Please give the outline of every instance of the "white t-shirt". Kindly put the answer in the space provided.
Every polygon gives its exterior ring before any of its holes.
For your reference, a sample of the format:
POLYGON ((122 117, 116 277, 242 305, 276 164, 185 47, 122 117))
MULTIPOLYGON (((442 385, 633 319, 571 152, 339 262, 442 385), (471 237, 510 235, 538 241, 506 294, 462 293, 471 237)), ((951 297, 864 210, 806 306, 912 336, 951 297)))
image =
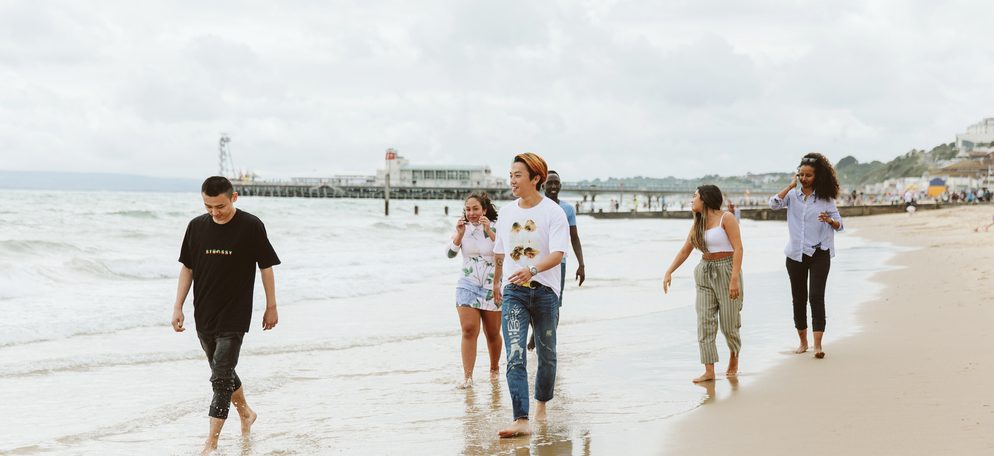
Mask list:
MULTIPOLYGON (((493 251, 497 254, 504 254, 504 263, 502 271, 502 288, 508 284, 508 278, 520 269, 536 265, 552 252, 566 252, 570 245, 569 227, 566 215, 562 208, 550 199, 543 196, 541 202, 532 208, 524 209, 519 206, 521 198, 502 207, 499 212, 496 231, 497 237, 493 251)), ((561 284, 561 272, 559 266, 541 272, 531 279, 553 289, 558 296, 561 284)))

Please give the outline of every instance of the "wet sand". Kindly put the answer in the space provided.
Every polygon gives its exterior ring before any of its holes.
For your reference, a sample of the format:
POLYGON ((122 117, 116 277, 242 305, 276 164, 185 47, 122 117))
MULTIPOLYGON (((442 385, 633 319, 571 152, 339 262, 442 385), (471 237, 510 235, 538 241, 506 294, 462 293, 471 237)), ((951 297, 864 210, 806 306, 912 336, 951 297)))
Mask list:
MULTIPOLYGON (((994 348, 994 231, 975 233, 973 228, 992 219, 993 206, 975 206, 923 212, 912 216, 896 214, 847 219, 847 228, 862 237, 911 247, 891 261, 900 268, 878 273, 872 278, 885 286, 884 294, 859 308, 856 320, 862 329, 855 335, 837 340, 830 322, 825 342, 826 359, 815 360, 811 352, 801 355, 783 355, 783 362, 734 389, 725 378, 715 382, 717 396, 665 431, 669 435, 656 454, 691 454, 705 451, 717 454, 834 454, 971 455, 994 454, 994 357, 990 354, 994 348)), ((829 287, 846 287, 830 276, 829 287)), ((833 302, 827 301, 830 318, 833 302)))

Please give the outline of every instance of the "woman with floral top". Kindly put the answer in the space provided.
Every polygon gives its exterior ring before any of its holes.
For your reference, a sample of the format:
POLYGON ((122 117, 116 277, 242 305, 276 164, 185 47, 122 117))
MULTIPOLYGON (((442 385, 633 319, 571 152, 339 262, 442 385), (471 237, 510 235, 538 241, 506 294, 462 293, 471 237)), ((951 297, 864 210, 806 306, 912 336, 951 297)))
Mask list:
POLYGON ((456 305, 462 329, 461 349, 464 372, 464 379, 458 388, 468 388, 472 386, 472 379, 477 353, 477 340, 482 326, 486 338, 490 360, 490 376, 497 376, 502 347, 501 330, 501 310, 494 300, 493 289, 494 267, 493 248, 496 237, 493 227, 497 217, 497 212, 487 195, 473 193, 465 199, 464 215, 456 222, 456 230, 448 249, 448 257, 453 258, 460 252, 463 260, 462 273, 456 287, 456 305))

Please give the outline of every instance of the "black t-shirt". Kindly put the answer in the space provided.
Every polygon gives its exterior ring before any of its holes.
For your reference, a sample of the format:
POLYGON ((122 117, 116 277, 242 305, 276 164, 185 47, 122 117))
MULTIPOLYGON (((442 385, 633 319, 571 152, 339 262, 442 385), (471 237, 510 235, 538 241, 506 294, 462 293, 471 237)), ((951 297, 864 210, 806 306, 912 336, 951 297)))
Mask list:
POLYGON ((262 270, 281 263, 267 237, 264 225, 260 219, 242 210, 237 210, 231 220, 224 225, 215 223, 208 213, 193 219, 189 224, 181 248, 179 261, 193 271, 194 315, 197 331, 210 334, 222 332, 248 332, 251 321, 256 264, 262 270))

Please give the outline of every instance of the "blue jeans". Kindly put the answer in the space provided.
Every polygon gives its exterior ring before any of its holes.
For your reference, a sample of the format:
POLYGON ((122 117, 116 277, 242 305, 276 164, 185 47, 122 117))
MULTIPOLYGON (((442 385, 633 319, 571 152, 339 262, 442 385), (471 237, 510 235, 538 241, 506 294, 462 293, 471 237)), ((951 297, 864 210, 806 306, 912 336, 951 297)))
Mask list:
POLYGON ((514 420, 529 417, 528 376, 526 366, 526 352, 527 330, 530 323, 534 328, 538 361, 538 367, 536 376, 535 399, 542 402, 551 400, 553 396, 557 362, 556 353, 556 334, 559 318, 559 306, 560 302, 553 289, 536 283, 535 289, 512 284, 505 286, 503 290, 502 315, 502 332, 505 343, 507 362, 506 378, 512 401, 514 420))
POLYGON ((559 296, 560 302, 559 304, 561 307, 562 303, 562 298, 564 289, 566 273, 566 263, 564 262, 565 263, 561 263, 561 279, 560 292, 559 296))

